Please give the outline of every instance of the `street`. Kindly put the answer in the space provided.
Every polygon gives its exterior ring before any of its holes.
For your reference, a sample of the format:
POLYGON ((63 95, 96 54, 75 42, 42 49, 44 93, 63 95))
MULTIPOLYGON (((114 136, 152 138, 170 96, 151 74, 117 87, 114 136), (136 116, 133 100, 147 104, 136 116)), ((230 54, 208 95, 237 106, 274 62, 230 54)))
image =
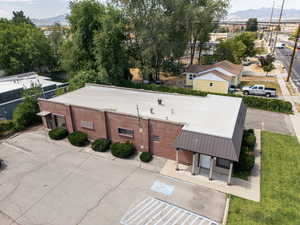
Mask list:
MULTIPOLYGON (((291 47, 290 48, 291 44, 282 40, 280 41, 286 44, 286 47, 282 49, 276 49, 277 60, 278 58, 284 65, 287 71, 288 71, 291 59, 291 56, 293 51, 291 47)), ((298 50, 297 50, 293 67, 292 71, 292 75, 291 78, 298 89, 300 92, 300 51, 298 50)))

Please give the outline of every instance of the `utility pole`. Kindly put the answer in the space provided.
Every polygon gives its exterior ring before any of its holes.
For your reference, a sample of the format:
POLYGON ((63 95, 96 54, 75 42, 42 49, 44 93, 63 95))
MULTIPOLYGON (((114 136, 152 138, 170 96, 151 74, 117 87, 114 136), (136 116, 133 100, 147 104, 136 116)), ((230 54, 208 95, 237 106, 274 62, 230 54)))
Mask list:
POLYGON ((300 34, 300 25, 299 23, 298 29, 295 40, 295 43, 292 56, 290 64, 288 73, 287 82, 289 82, 292 72, 293 66, 294 61, 295 57, 298 44, 298 42, 300 34))
POLYGON ((276 34, 273 48, 272 55, 274 55, 277 42, 278 38, 279 29, 280 29, 281 22, 283 11, 284 6, 285 4, 285 0, 283 0, 282 3, 280 14, 278 24, 278 26, 276 30, 276 34))
POLYGON ((273 1, 273 5, 270 18, 269 29, 269 38, 268 36, 269 41, 268 41, 269 43, 269 47, 271 44, 271 42, 273 34, 273 29, 272 24, 273 16, 275 5, 275 0, 273 1))

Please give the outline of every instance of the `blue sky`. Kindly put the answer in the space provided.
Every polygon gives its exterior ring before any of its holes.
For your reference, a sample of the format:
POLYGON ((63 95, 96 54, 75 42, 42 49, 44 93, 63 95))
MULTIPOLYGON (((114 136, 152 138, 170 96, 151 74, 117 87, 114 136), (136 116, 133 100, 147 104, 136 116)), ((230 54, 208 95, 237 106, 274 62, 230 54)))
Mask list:
MULTIPOLYGON (((10 17, 12 11, 23 10, 25 14, 33 18, 46 18, 68 13, 68 4, 69 0, 0 0, 0 17, 10 17)), ((252 8, 271 7, 273 0, 231 0, 231 6, 230 12, 252 8)), ((300 9, 300 0, 286 0, 286 8, 291 8, 300 9)), ((281 0, 276 0, 276 6, 280 8, 281 0)))

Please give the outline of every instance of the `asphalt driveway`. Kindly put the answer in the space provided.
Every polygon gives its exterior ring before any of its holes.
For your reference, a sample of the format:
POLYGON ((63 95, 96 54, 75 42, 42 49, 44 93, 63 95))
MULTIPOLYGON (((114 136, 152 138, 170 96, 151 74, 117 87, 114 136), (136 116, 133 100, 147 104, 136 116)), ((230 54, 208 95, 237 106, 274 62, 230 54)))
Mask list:
POLYGON ((249 128, 256 129, 261 129, 277 133, 285 134, 290 135, 295 135, 295 133, 289 115, 284 114, 282 113, 278 113, 248 108, 247 110, 245 126, 249 129, 249 128))
MULTIPOLYGON (((91 153, 85 148, 75 148, 66 141, 55 142, 48 139, 47 134, 42 130, 30 131, 4 141, 0 145, 0 158, 4 159, 7 167, 0 172, 0 225, 35 225, 39 224, 48 225, 110 225, 119 224, 126 213, 144 199, 153 198, 179 207, 186 211, 191 212, 218 222, 222 220, 225 204, 225 194, 196 185, 186 183, 163 176, 153 170, 142 169, 138 161, 133 159, 129 160, 114 159, 109 153, 91 153)), ((179 219, 176 215, 171 214, 172 218, 179 219)))

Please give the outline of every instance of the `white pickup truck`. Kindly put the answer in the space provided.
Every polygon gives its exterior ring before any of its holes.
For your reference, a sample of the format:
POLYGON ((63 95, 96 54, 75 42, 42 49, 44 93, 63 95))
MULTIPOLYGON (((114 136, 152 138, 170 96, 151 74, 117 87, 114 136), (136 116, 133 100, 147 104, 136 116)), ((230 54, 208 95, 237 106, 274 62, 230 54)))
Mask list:
POLYGON ((265 85, 260 85, 256 84, 256 85, 245 87, 242 88, 242 91, 244 95, 257 95, 269 97, 275 97, 276 95, 276 89, 274 88, 266 88, 265 85))

